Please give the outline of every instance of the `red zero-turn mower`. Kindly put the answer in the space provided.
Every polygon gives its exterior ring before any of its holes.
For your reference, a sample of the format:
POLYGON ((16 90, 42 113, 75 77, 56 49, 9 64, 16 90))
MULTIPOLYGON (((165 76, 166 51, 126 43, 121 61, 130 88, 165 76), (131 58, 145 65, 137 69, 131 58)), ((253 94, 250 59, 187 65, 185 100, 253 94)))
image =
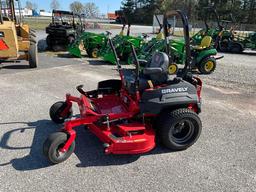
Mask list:
POLYGON ((163 145, 172 150, 182 150, 186 149, 195 143, 200 135, 202 127, 201 121, 198 115, 201 110, 201 93, 202 83, 200 79, 195 77, 189 72, 191 67, 188 23, 187 18, 181 11, 172 11, 165 15, 166 18, 174 15, 181 16, 184 23, 184 30, 186 45, 186 63, 184 69, 181 70, 174 79, 170 80, 167 74, 169 62, 168 56, 164 53, 158 52, 153 55, 151 62, 147 63, 142 71, 139 67, 139 62, 133 46, 132 47, 136 65, 136 69, 122 69, 117 57, 115 49, 111 40, 109 42, 112 48, 116 58, 117 67, 120 74, 120 80, 107 80, 98 83, 98 89, 92 91, 86 92, 81 88, 84 86, 78 86, 77 90, 81 93, 81 97, 74 97, 67 93, 65 102, 58 102, 53 105, 50 110, 50 117, 56 123, 64 123, 64 127, 60 132, 54 133, 48 137, 44 144, 43 149, 44 153, 51 163, 56 164, 65 161, 74 152, 76 133, 73 128, 84 124, 93 133, 104 143, 104 152, 107 154, 136 154, 145 153, 153 149, 156 145, 156 136, 163 145), (80 112, 80 117, 73 120, 68 119, 72 116, 72 104, 77 102, 80 112))

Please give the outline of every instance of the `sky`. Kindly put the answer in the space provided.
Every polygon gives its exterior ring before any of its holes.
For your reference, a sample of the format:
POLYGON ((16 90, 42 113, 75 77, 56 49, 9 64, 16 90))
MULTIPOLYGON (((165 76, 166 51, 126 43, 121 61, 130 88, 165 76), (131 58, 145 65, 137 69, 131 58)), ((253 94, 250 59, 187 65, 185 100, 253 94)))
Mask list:
MULTIPOLYGON (((82 3, 93 2, 99 7, 101 13, 113 12, 120 9, 121 1, 122 0, 78 0, 82 3)), ((29 0, 32 2, 37 4, 38 6, 38 10, 43 9, 47 11, 51 11, 50 4, 51 4, 51 0, 29 0)), ((60 6, 61 4, 60 9, 67 10, 69 10, 69 4, 76 0, 59 0, 60 6)), ((22 6, 23 7, 24 7, 26 0, 21 0, 22 6)))

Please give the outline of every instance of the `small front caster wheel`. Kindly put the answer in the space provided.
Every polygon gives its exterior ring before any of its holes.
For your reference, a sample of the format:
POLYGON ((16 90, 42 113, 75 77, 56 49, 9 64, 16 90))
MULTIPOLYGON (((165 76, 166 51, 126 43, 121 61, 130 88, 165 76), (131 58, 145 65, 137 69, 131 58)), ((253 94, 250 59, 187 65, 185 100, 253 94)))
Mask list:
POLYGON ((98 48, 92 48, 94 49, 89 49, 88 52, 88 56, 91 58, 98 58, 98 54, 99 50, 98 48))
POLYGON ((68 109, 67 108, 67 104, 68 103, 60 101, 62 102, 58 102, 52 105, 49 112, 51 118, 53 122, 57 123, 55 124, 60 124, 64 123, 65 119, 67 119, 71 117, 73 113, 72 108, 68 109))
POLYGON ((69 158, 74 151, 75 147, 75 141, 73 141, 73 142, 69 148, 68 151, 64 152, 61 152, 60 149, 64 146, 68 139, 68 134, 67 134, 63 132, 58 132, 50 135, 44 143, 43 148, 43 152, 44 154, 48 159, 51 163, 56 164, 63 162, 69 158))

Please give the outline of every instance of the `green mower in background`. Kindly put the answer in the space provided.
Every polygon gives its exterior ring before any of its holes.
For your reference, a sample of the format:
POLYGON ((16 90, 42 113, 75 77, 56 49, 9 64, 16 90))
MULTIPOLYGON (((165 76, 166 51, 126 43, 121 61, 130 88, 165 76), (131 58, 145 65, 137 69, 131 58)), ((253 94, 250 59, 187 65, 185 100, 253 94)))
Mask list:
MULTIPOLYGON (((114 45, 115 46, 118 58, 126 64, 131 64, 130 57, 132 52, 131 47, 131 43, 137 51, 139 50, 144 42, 144 41, 143 37, 136 37, 130 36, 130 25, 131 27, 130 23, 128 26, 127 35, 119 35, 115 36, 112 40, 114 45)), ((100 51, 100 57, 102 57, 104 61, 109 63, 114 64, 116 63, 115 57, 111 49, 111 47, 107 46, 105 48, 100 51)))
MULTIPOLYGON (((164 52, 168 54, 170 59, 170 63, 169 66, 168 71, 170 75, 177 73, 178 69, 178 65, 183 65, 185 61, 185 44, 184 39, 170 39, 170 33, 171 26, 167 20, 163 22, 164 28, 164 34, 161 30, 163 29, 159 21, 160 29, 159 34, 154 38, 146 44, 142 46, 141 50, 138 53, 138 59, 148 61, 152 56, 156 52, 164 52)), ((199 71, 202 74, 210 74, 215 71, 217 60, 223 58, 222 56, 217 56, 217 50, 213 47, 212 40, 211 36, 206 36, 202 38, 199 44, 195 46, 191 46, 192 68, 199 71)))
POLYGON ((241 35, 241 32, 236 32, 234 28, 236 22, 235 21, 232 15, 231 16, 231 21, 224 20, 220 20, 220 18, 215 8, 210 7, 206 7, 205 10, 205 29, 200 30, 199 32, 192 37, 192 41, 193 43, 199 45, 202 40, 205 36, 211 36, 213 40, 213 43, 215 47, 218 51, 225 52, 237 53, 241 53, 246 49, 256 50, 256 37, 255 32, 243 35, 241 35), (213 14, 217 22, 217 27, 215 28, 210 28, 208 24, 208 20, 209 12, 213 14), (228 29, 228 24, 234 25, 228 29))
POLYGON ((69 45, 68 50, 71 55, 77 57, 81 58, 82 56, 82 51, 85 50, 90 58, 97 58, 99 50, 106 46, 108 41, 108 37, 110 34, 110 32, 99 34, 88 32, 84 32, 80 37, 76 39, 76 40, 73 44, 69 45))

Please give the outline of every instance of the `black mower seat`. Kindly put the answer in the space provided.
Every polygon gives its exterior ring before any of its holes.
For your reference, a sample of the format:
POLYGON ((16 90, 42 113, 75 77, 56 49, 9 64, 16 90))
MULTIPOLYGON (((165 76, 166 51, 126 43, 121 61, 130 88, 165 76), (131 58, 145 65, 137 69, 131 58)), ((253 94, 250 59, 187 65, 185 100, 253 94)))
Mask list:
POLYGON ((156 52, 152 57, 151 61, 147 63, 143 71, 143 74, 147 80, 151 80, 153 83, 157 85, 165 83, 168 79, 168 74, 169 58, 167 54, 162 52, 156 52))
MULTIPOLYGON (((153 86, 151 85, 156 86, 166 83, 168 80, 168 72, 169 59, 166 53, 158 52, 153 55, 153 56, 150 62, 148 62, 143 70, 140 74, 139 81, 139 91, 142 92, 146 89, 150 88, 153 86)), ((130 93, 135 93, 135 87, 136 71, 132 69, 122 69, 125 80, 125 86, 130 93)))

